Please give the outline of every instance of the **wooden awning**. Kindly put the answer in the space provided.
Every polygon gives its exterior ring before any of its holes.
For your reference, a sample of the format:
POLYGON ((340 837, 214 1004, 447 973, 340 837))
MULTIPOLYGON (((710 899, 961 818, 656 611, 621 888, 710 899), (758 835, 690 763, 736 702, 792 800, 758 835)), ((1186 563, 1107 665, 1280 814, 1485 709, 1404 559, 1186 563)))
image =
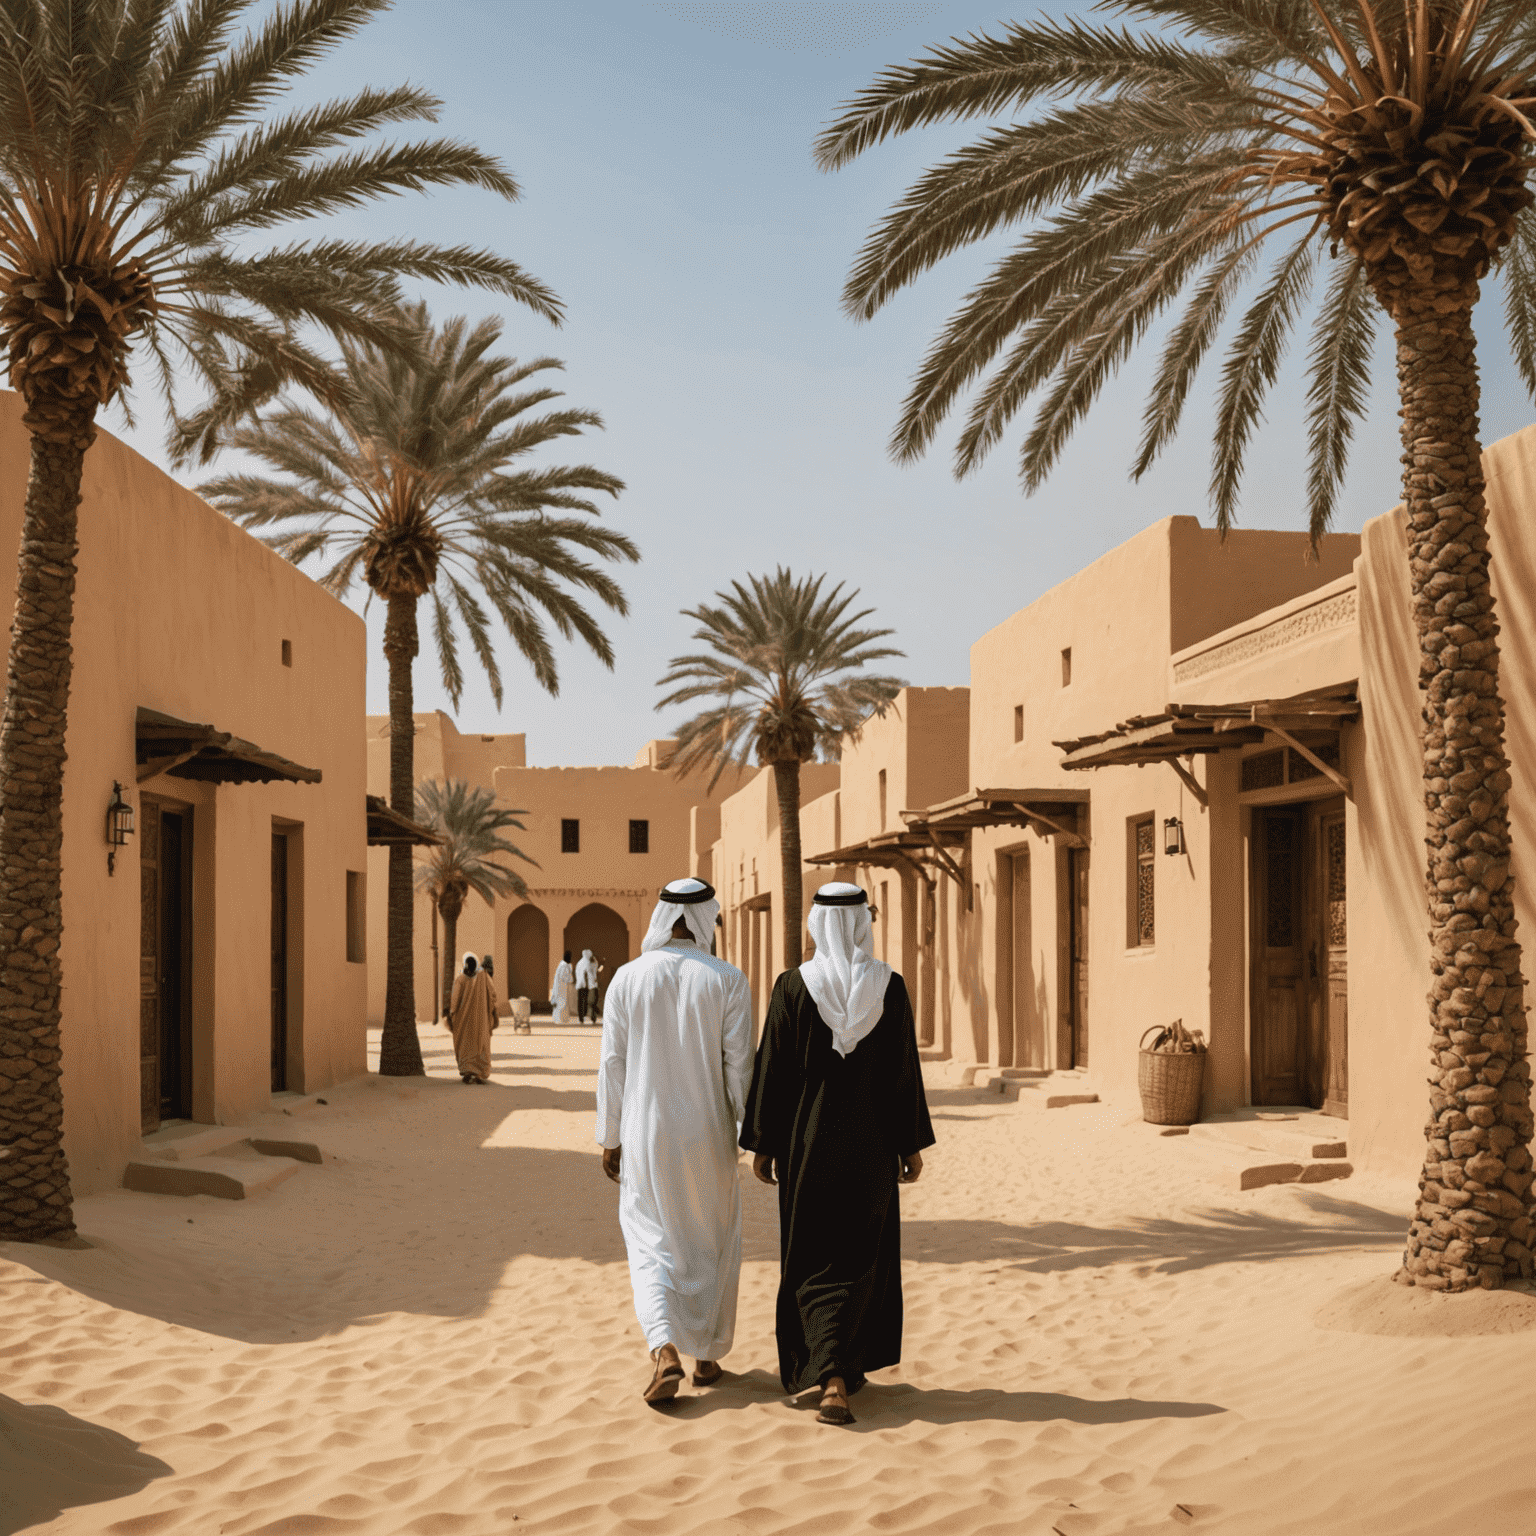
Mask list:
POLYGON ((188 722, 142 707, 137 710, 136 727, 137 781, 142 782, 161 773, 185 779, 219 783, 273 782, 278 781, 320 783, 322 770, 302 766, 210 725, 188 722))
POLYGON ((1088 789, 1060 788, 977 789, 955 798, 920 810, 903 810, 901 814, 909 829, 931 839, 950 833, 963 834, 971 829, 998 826, 1030 827, 1043 835, 1061 835, 1071 846, 1087 846, 1077 827, 1079 811, 1091 799, 1088 789))
POLYGON ((398 844, 417 846, 441 846, 446 840, 431 829, 392 810, 381 796, 367 795, 367 841, 370 846, 384 846, 398 844))
POLYGON ((1348 779, 1318 755, 1318 748, 1336 749, 1342 726, 1359 719, 1360 710, 1354 683, 1335 688, 1283 698, 1214 705, 1168 704, 1162 714, 1132 717, 1106 732, 1052 743, 1064 752, 1061 766, 1071 770, 1168 762, 1204 801, 1204 793, 1178 758, 1215 753, 1263 742, 1269 733, 1279 737, 1299 752, 1301 756, 1348 793, 1348 779))

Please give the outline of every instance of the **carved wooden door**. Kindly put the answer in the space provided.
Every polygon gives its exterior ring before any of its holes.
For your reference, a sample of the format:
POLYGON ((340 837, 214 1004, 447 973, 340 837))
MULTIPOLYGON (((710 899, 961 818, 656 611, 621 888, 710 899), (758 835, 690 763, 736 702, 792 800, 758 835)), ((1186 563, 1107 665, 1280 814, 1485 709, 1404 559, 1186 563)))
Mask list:
POLYGON ((1320 1094, 1315 1100, 1327 1114, 1348 1118, 1347 914, 1345 817, 1342 810, 1319 815, 1316 847, 1318 854, 1317 940, 1320 955, 1319 1006, 1323 1016, 1320 1094))
POLYGON ((1306 1037, 1309 1016, 1308 939, 1306 889, 1304 881, 1306 814, 1299 808, 1272 808, 1253 811, 1252 874, 1251 1094, 1255 1105, 1297 1105, 1307 1102, 1310 1088, 1306 1080, 1306 1037))
POLYGON ((1079 847, 1068 849, 1069 951, 1070 977, 1069 1005, 1070 1011, 1071 1066, 1084 1069, 1089 1063, 1089 990, 1088 945, 1089 849, 1079 847))

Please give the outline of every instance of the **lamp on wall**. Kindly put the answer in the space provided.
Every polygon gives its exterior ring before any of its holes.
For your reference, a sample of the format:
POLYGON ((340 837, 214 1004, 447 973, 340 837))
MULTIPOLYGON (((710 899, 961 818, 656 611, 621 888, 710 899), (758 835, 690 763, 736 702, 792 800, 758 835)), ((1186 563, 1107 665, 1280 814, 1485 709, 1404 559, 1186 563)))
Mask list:
POLYGON ((106 840, 109 846, 108 865, 109 876, 114 873, 116 851, 125 845, 135 829, 134 812, 132 805, 124 798, 120 782, 114 781, 112 798, 106 811, 106 840))
POLYGON ((1186 850, 1183 825, 1178 817, 1171 817, 1164 820, 1164 851, 1166 855, 1175 856, 1184 854, 1186 850))

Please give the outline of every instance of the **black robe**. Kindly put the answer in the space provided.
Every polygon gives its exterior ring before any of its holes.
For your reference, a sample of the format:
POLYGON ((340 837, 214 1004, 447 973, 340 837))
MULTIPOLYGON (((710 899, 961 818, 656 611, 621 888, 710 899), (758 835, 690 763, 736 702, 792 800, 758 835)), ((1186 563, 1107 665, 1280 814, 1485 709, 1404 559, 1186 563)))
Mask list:
POLYGON ((856 1392, 869 1372, 899 1362, 902 1336, 898 1159, 934 1144, 923 1088, 912 1008, 902 977, 892 974, 880 1020, 845 1058, 839 1054, 798 969, 781 974, 774 988, 756 1058, 740 1141, 744 1149, 773 1156, 777 1166, 781 1243, 781 1283, 777 1298, 776 1327, 781 1377, 787 1393, 804 1391, 838 1375, 856 1392))

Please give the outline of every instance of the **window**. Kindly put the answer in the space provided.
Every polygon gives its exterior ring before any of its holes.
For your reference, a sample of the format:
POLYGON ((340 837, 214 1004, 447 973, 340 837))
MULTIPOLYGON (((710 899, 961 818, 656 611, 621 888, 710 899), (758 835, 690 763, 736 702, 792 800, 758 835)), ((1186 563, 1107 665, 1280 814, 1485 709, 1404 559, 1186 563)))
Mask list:
POLYGON ((647 854, 649 850, 649 822, 644 819, 630 819, 629 824, 629 850, 631 854, 647 854))
POLYGON ((881 881, 878 888, 879 892, 879 909, 877 914, 880 919, 879 936, 880 958, 883 962, 887 960, 887 936, 889 928, 889 922, 886 915, 888 910, 888 881, 881 881))
POLYGON ((1155 943, 1154 882, 1155 858, 1155 817, 1149 815, 1128 821, 1127 947, 1131 948, 1152 947, 1155 943))
POLYGON ((1015 705, 1013 712, 1013 739, 1015 743, 1022 742, 1024 734, 1024 705, 1015 705))
POLYGON ((1070 647, 1061 650, 1061 683, 1063 687, 1069 686, 1072 678, 1072 652, 1070 647))
POLYGON ((884 768, 878 771, 878 792, 879 824, 881 829, 885 829, 887 814, 887 772, 884 768))
POLYGON ((362 872, 346 871, 346 958, 349 963, 366 963, 366 877, 362 872))
POLYGON ((288 667, 292 666, 292 642, 286 638, 281 641, 281 661, 283 666, 288 667))
POLYGON ((561 819, 561 853, 580 853, 580 824, 579 819, 561 819))

